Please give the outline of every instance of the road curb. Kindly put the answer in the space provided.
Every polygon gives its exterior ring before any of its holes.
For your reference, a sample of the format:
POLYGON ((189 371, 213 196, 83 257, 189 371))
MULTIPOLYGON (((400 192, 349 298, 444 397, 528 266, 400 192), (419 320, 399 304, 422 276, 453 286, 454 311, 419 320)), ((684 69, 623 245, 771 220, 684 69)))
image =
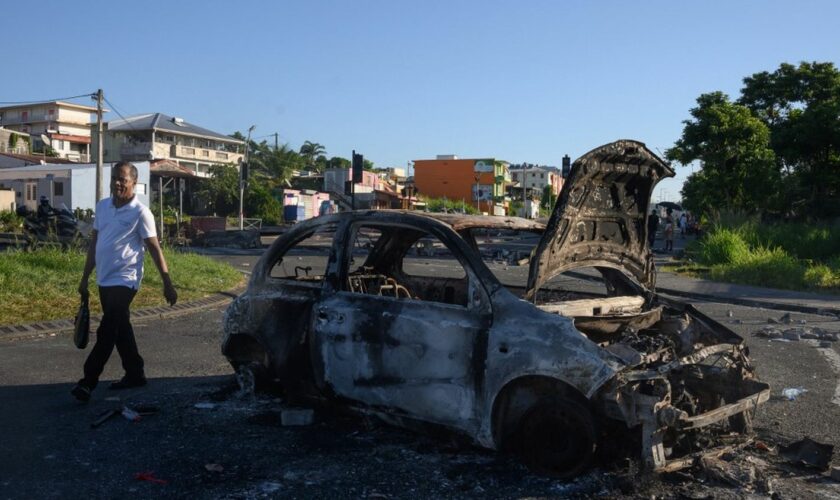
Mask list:
POLYGON ((656 292, 660 294, 675 296, 719 303, 722 303, 790 312, 840 317, 840 308, 820 307, 786 303, 772 302, 736 297, 725 297, 717 295, 711 295, 659 287, 656 287, 656 292))
MULTIPOLYGON (((173 317, 202 310, 230 301, 246 288, 239 287, 229 291, 217 293, 210 296, 173 306, 163 306, 140 309, 131 312, 131 320, 137 320, 173 317)), ((16 325, 10 325, 0 326, 0 342, 57 335, 63 333, 71 333, 74 328, 74 319, 60 319, 58 320, 46 321, 16 325)), ((101 315, 91 315, 91 332, 95 332, 101 318, 101 315)))
MULTIPOLYGON (((662 295, 667 295, 711 302, 745 306, 800 313, 840 317, 840 308, 822 307, 768 301, 718 295, 713 295, 661 287, 657 285, 655 292, 662 295)), ((566 273, 576 278, 588 281, 601 282, 602 278, 583 274, 577 272, 571 271, 566 273)))

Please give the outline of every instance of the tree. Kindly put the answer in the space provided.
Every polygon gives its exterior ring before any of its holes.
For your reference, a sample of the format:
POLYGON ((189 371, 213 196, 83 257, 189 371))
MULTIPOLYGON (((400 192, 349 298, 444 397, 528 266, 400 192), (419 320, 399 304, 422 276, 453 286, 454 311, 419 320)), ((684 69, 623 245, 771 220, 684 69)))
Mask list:
POLYGON ((775 155, 770 146, 770 132, 765 123, 755 117, 747 107, 733 103, 721 91, 698 96, 697 107, 690 109, 692 119, 684 121, 683 134, 673 147, 666 151, 666 158, 684 165, 697 161, 702 162, 702 175, 693 176, 690 188, 683 193, 683 200, 696 208, 711 209, 727 208, 741 211, 772 210, 776 208, 780 177, 775 161, 775 155), (699 199, 690 199, 702 193, 702 205, 699 199))
POLYGON ((544 188, 541 196, 540 207, 546 210, 551 210, 554 204, 556 197, 553 190, 553 185, 547 184, 544 188))
POLYGON ((328 161, 328 168, 345 168, 350 169, 352 164, 350 160, 342 157, 332 156, 328 161))
POLYGON ((299 154, 305 159, 305 163, 310 169, 315 170, 317 166, 316 160, 318 156, 326 155, 326 151, 323 145, 306 140, 300 148, 299 154))
POLYGON ((746 106, 770 128, 771 144, 777 156, 777 164, 784 177, 784 205, 796 215, 805 215, 818 218, 840 216, 840 73, 833 63, 803 62, 798 65, 782 64, 775 72, 761 72, 745 78, 740 103, 746 106))
POLYGON ((206 199, 216 214, 222 216, 238 213, 239 187, 239 173, 237 169, 230 165, 216 165, 209 168, 210 178, 203 179, 198 190, 198 195, 203 198, 206 199))

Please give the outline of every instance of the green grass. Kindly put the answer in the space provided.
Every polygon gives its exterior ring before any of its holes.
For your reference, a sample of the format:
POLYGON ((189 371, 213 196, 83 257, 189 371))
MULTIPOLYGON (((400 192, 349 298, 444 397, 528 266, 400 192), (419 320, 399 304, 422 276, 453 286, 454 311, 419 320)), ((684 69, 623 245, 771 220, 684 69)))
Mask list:
POLYGON ((840 228, 827 225, 811 225, 792 223, 762 225, 753 220, 740 220, 732 226, 720 224, 712 228, 705 237, 689 246, 686 253, 708 268, 707 272, 697 273, 689 269, 675 271, 691 275, 699 275, 713 280, 784 289, 813 291, 827 293, 840 293, 840 228))
MULTIPOLYGON (((62 251, 56 248, 45 247, 32 252, 13 250, 0 253, 0 324, 4 325, 73 317, 80 301, 77 291, 86 255, 80 251, 62 251)), ((179 302, 184 302, 236 287, 244 281, 242 275, 234 268, 224 263, 200 255, 180 253, 165 248, 164 252, 169 268, 171 277, 179 296, 179 302)), ((144 265, 145 275, 142 285, 132 304, 133 309, 164 305, 160 275, 147 253, 144 265)), ((90 283, 92 314, 100 312, 99 297, 93 274, 90 283)))

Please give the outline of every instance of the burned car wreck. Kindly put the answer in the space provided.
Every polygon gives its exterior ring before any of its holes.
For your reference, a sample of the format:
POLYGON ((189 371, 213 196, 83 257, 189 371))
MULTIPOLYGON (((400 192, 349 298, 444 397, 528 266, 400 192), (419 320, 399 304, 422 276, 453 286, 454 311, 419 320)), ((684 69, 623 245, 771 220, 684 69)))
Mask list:
POLYGON ((222 352, 236 369, 254 369, 278 381, 290 393, 334 401, 400 425, 420 422, 448 428, 487 448, 519 452, 527 462, 562 477, 581 473, 617 428, 633 442, 644 464, 652 470, 674 470, 687 466, 725 439, 750 433, 753 410, 769 398, 769 386, 756 380, 742 338, 690 306, 655 294, 653 260, 647 245, 645 218, 652 189, 661 178, 674 175, 668 166, 640 142, 624 140, 598 147, 576 161, 547 225, 519 218, 389 211, 356 211, 321 217, 301 223, 276 240, 255 266, 248 288, 226 311, 222 352), (531 256, 526 287, 505 287, 481 257, 476 236, 487 230, 535 233, 540 239, 531 256), (549 286, 554 277, 583 268, 605 291, 598 294, 549 286))

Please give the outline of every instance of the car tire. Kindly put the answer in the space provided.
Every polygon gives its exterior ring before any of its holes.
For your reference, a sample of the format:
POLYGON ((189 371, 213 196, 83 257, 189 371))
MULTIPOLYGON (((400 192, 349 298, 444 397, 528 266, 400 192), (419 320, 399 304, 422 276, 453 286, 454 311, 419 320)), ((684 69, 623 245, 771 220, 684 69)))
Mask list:
POLYGON ((514 449, 523 461, 534 471, 560 478, 570 478, 578 475, 589 467, 594 456, 597 442, 597 433, 592 415, 588 408, 576 400, 560 396, 553 396, 542 400, 530 408, 521 418, 514 437, 515 443, 514 449))

